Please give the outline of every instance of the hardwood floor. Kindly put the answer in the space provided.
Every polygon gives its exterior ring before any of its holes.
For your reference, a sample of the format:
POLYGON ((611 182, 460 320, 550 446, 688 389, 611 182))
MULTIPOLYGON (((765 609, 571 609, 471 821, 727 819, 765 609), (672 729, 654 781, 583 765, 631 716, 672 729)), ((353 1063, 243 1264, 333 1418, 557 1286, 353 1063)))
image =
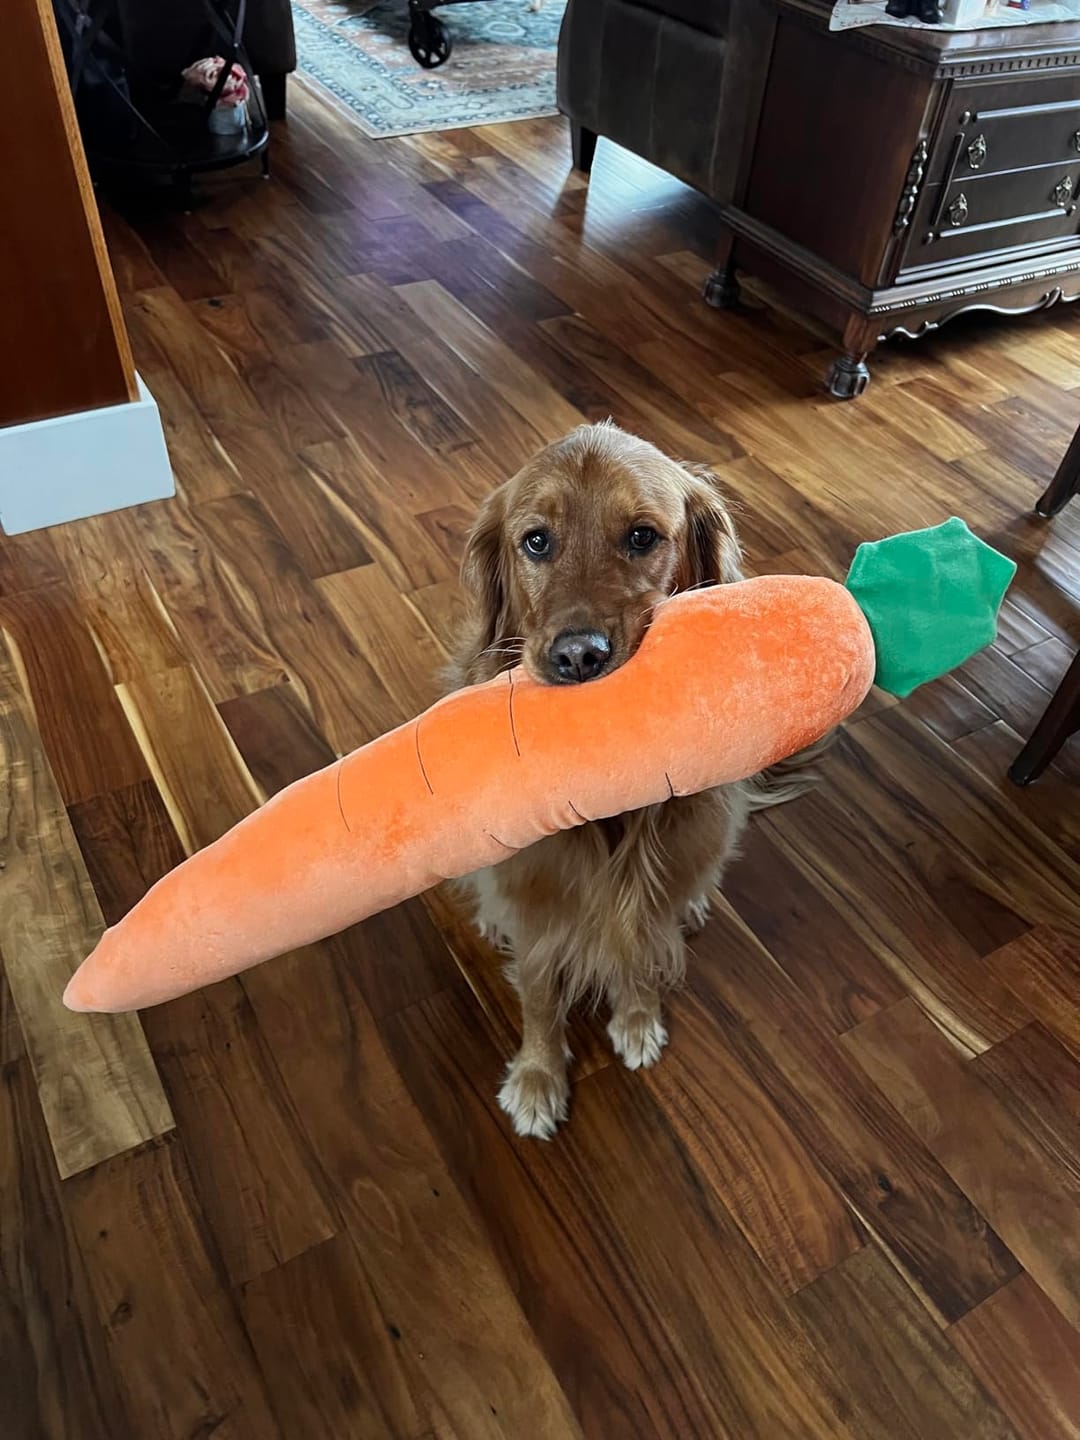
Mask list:
POLYGON ((1010 787, 1004 773, 1075 650, 1080 593, 1080 504, 1045 523, 1031 513, 1080 418, 1080 306, 1006 325, 974 322, 881 354, 867 398, 845 407, 820 393, 825 347, 759 297, 726 314, 699 303, 715 230, 709 206, 675 183, 602 144, 590 188, 568 171, 568 140, 558 120, 371 143, 300 84, 269 183, 228 176, 194 214, 104 218, 139 369, 161 404, 178 481, 178 499, 0 543, 0 740, 4 748, 0 1016, 0 1402, 5 1440, 496 1440, 1079 1440, 1080 1425, 1080 742, 1027 791, 1010 787), (598 1018, 576 1018, 573 1118, 554 1144, 516 1141, 493 1098, 518 1022, 494 957, 441 893, 141 1017, 94 1023, 58 1008, 63 975, 159 875, 284 785, 428 704, 455 615, 461 541, 479 499, 546 438, 608 415, 688 458, 714 464, 737 498, 751 570, 843 573, 858 540, 959 515, 1020 562, 994 649, 901 706, 875 693, 844 733, 815 795, 758 818, 671 1016, 671 1046, 658 1069, 633 1075, 613 1062, 598 1018))

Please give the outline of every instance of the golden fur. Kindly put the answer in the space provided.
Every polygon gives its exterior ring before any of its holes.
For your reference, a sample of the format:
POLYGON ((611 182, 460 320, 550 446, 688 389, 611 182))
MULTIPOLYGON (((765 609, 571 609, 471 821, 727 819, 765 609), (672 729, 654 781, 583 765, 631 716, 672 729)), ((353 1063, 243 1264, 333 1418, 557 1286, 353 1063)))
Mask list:
MULTIPOLYGON (((569 1094, 564 1020, 572 1003, 587 992, 611 1006, 609 1033, 616 1051, 631 1069, 654 1064, 667 1040, 661 1012, 661 993, 684 974, 686 932, 700 927, 752 809, 791 797, 801 782, 769 786, 771 777, 760 777, 554 835, 468 881, 482 930, 505 946, 522 1006, 523 1041, 498 1096, 519 1134, 548 1138, 566 1117, 569 1094)), ((609 670, 627 661, 640 643, 657 600, 677 590, 741 579, 739 546, 731 516, 713 476, 672 462, 653 446, 610 425, 583 426, 541 453, 485 501, 467 543, 462 577, 472 608, 448 677, 454 687, 486 680, 519 661, 542 682, 558 683, 549 658, 555 638, 569 631, 599 631, 610 640, 609 670), (539 560, 528 553, 524 537, 546 534, 551 551, 539 560), (645 554, 631 549, 630 534, 657 537, 645 554)))

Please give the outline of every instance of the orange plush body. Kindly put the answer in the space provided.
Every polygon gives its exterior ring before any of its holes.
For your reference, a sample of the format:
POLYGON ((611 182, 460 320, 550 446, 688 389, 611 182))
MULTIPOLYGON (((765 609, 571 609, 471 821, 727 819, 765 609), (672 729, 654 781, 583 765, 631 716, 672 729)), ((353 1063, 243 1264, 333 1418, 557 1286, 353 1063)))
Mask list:
POLYGON ((688 594, 660 605, 638 653, 620 670, 587 685, 556 688, 540 685, 519 670, 455 693, 409 723, 284 790, 215 843, 165 876, 119 924, 109 930, 69 983, 64 1001, 75 1010, 117 1012, 158 1004, 330 934, 435 885, 493 864, 559 830, 746 778, 818 739, 857 707, 873 683, 875 646, 860 606, 840 584, 817 578, 778 575, 688 594))

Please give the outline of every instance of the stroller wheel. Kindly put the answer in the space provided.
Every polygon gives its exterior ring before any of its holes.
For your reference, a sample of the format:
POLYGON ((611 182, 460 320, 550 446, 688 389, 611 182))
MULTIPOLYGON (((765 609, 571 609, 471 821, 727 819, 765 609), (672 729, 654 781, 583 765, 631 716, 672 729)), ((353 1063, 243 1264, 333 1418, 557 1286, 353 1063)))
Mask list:
POLYGON ((437 68, 446 62, 452 52, 452 42, 448 31, 441 21, 429 12, 414 10, 408 37, 409 49, 417 63, 425 69, 437 68))

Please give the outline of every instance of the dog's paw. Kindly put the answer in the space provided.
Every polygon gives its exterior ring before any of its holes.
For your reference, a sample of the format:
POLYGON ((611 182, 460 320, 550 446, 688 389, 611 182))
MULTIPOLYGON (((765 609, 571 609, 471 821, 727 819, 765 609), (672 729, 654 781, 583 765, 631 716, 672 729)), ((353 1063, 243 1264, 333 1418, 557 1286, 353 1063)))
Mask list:
POLYGON ((559 1124, 567 1120, 570 1086, 564 1069, 556 1072, 517 1058, 510 1065, 497 1098, 500 1106, 511 1119, 515 1132, 520 1136, 544 1139, 552 1138, 559 1124))
POLYGON ((529 0, 528 9, 531 13, 538 13, 543 9, 544 0, 529 0))
POLYGON ((700 934, 707 924, 711 911, 711 899, 709 895, 703 894, 690 901, 683 915, 682 925, 687 934, 694 936, 700 934))
POLYGON ((649 1068, 659 1060, 668 1040, 668 1035, 660 1015, 642 1011, 630 1011, 625 1014, 614 1016, 608 1026, 608 1033, 615 1051, 629 1069, 649 1068))

